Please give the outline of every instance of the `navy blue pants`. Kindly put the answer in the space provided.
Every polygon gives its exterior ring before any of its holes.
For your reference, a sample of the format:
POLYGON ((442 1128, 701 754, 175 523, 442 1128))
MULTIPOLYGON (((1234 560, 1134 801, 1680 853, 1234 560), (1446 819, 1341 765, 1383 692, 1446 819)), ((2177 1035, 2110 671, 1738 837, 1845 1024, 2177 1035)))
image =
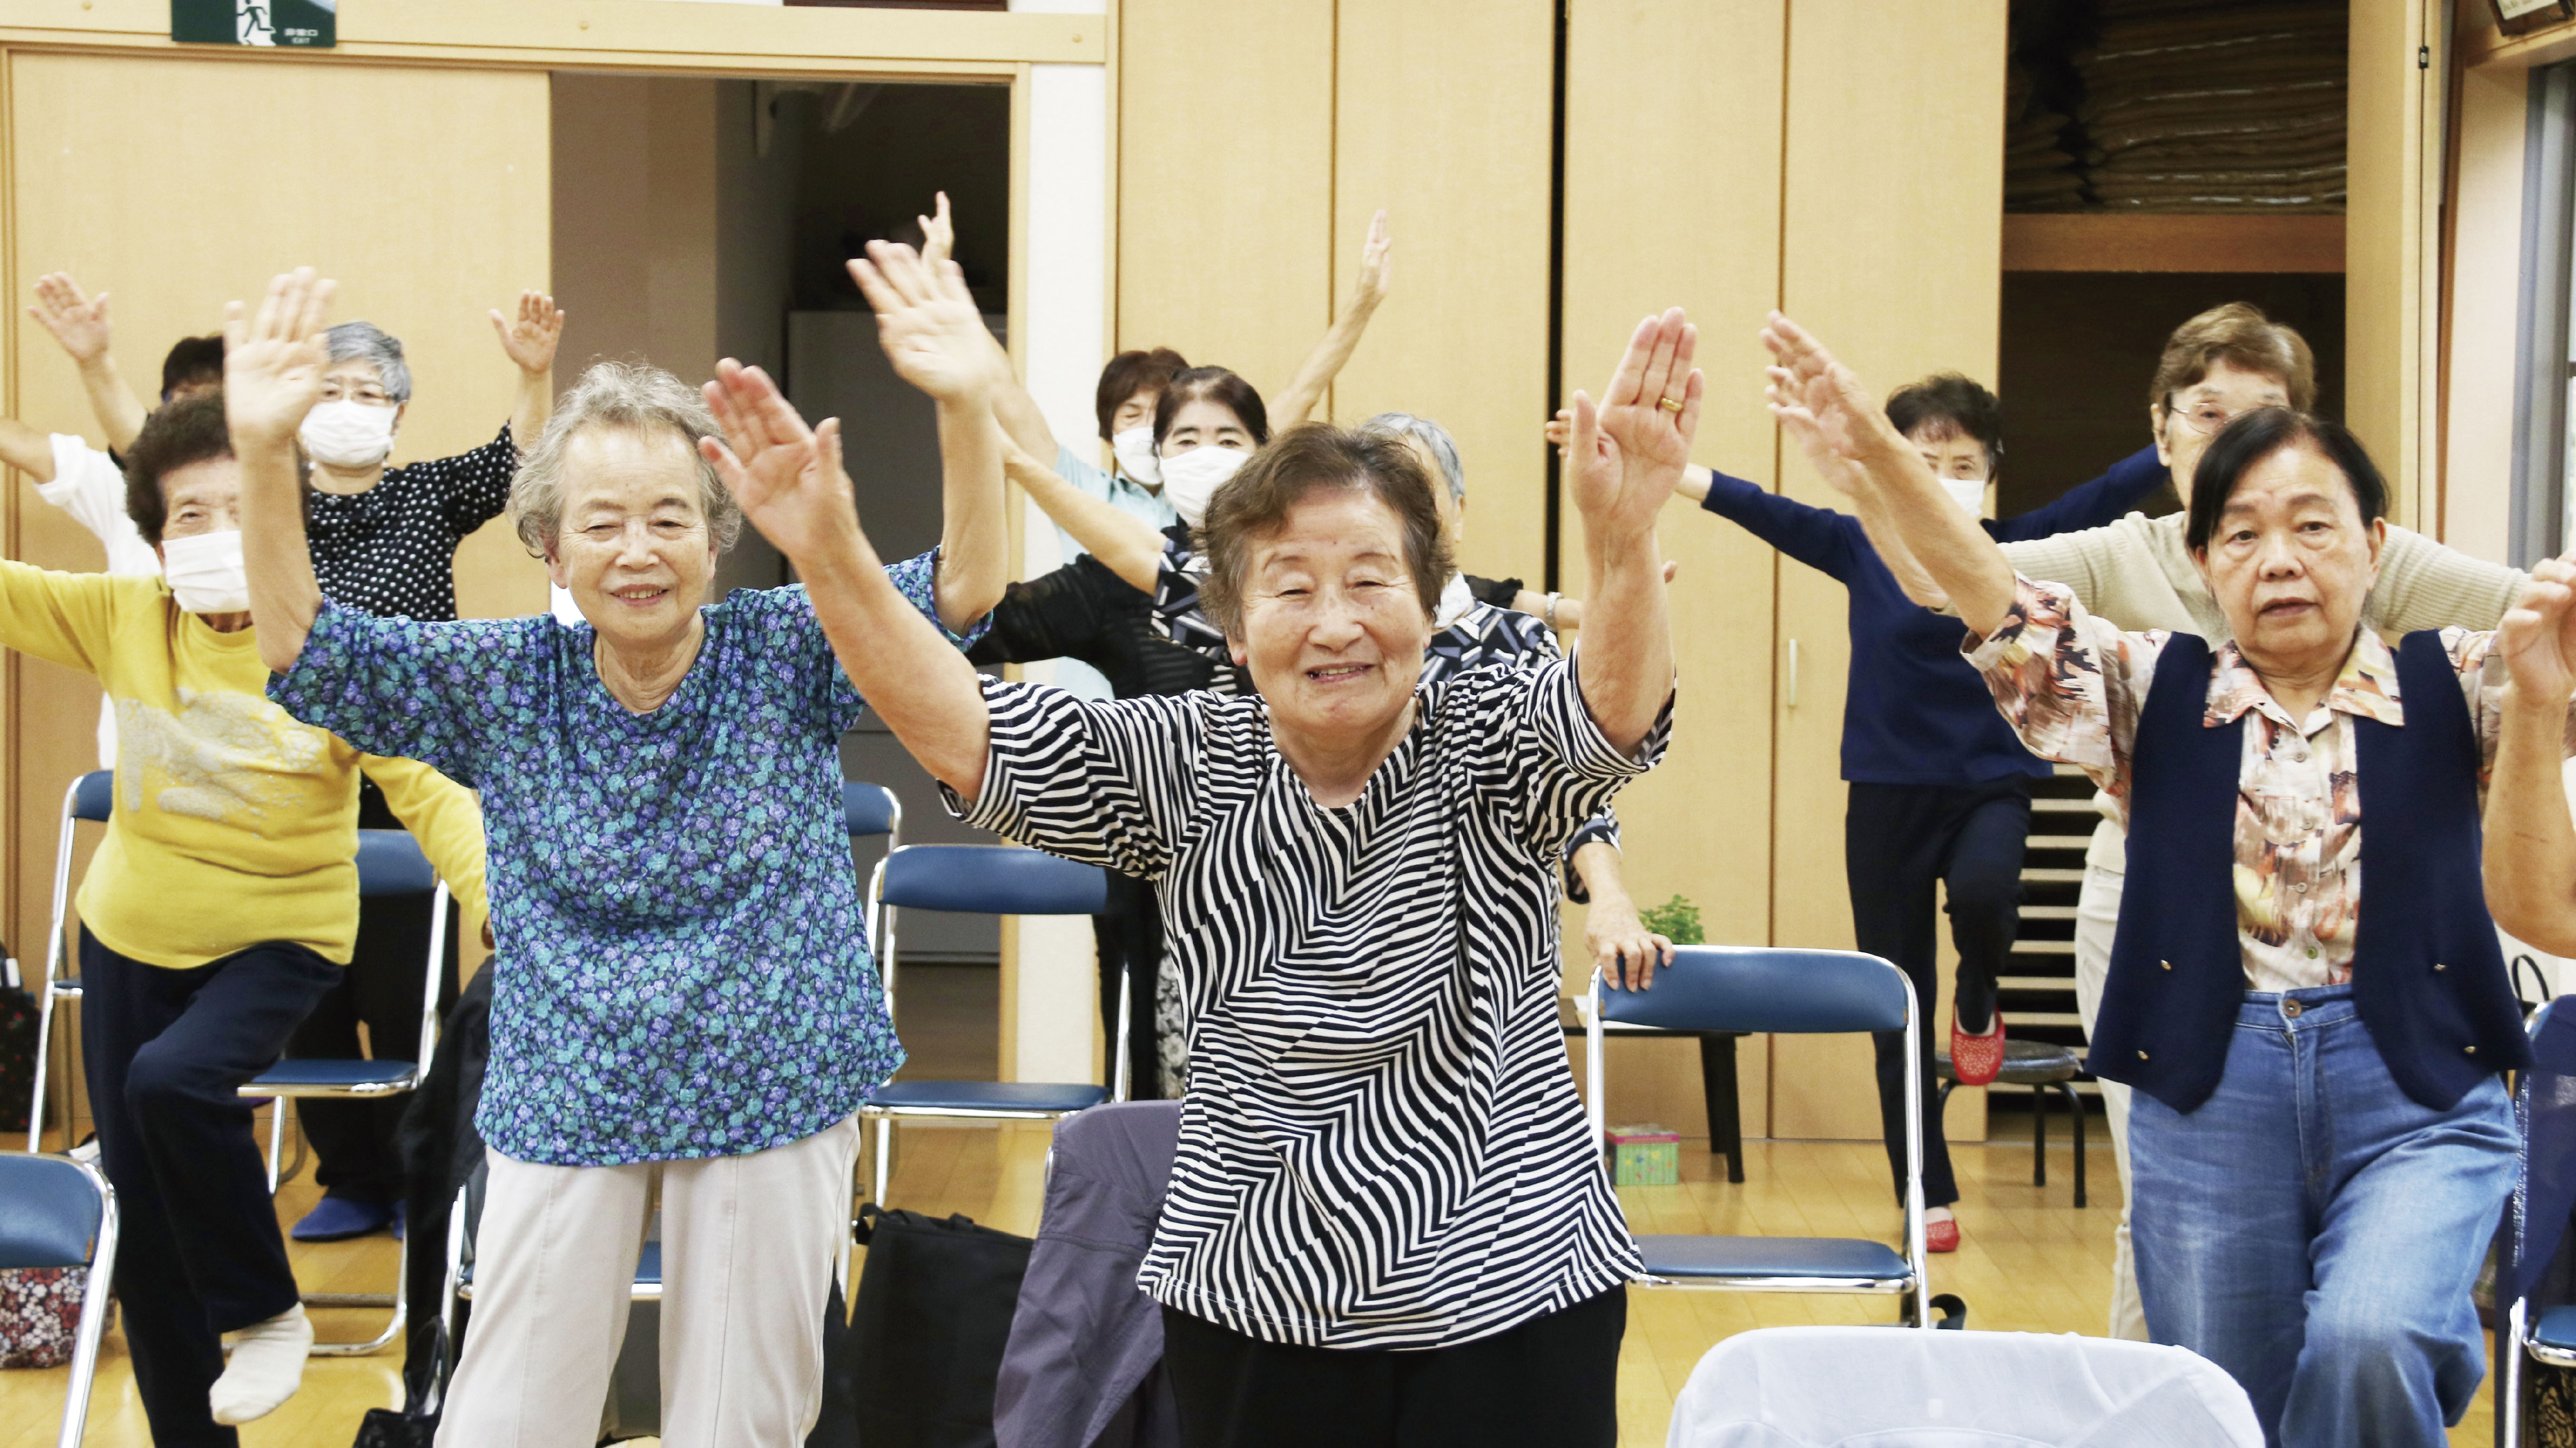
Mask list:
POLYGON ((252 1129, 253 1106, 235 1091, 270 1066, 316 1001, 339 982, 342 969, 299 944, 266 943, 190 970, 167 969, 131 960, 103 946, 84 929, 80 937, 82 1056, 104 1170, 119 1197, 120 1235, 114 1277, 137 1387, 157 1446, 237 1444, 237 1430, 213 1423, 207 1392, 224 1367, 220 1335, 286 1313, 299 1299, 266 1182, 264 1157, 252 1129))
MULTIPOLYGON (((1962 1017, 1987 1016, 1994 1010, 1995 986, 2017 934, 2021 868, 2029 829, 2030 779, 2016 777, 1980 786, 1956 787, 1851 783, 1845 824, 1847 873, 1858 950, 1892 961, 1912 980, 1922 1016, 1918 1070, 1922 1084, 1923 1189, 1926 1207, 1951 1205, 1959 1198, 1943 1130, 1932 1056, 1947 1039, 1949 1017, 1938 1010, 1936 884, 1946 885, 1952 936, 1960 957, 1955 989, 1962 1017)), ((1905 1144, 1903 1035, 1885 1031, 1875 1036, 1877 1075, 1886 1143, 1901 1202, 1905 1144)))

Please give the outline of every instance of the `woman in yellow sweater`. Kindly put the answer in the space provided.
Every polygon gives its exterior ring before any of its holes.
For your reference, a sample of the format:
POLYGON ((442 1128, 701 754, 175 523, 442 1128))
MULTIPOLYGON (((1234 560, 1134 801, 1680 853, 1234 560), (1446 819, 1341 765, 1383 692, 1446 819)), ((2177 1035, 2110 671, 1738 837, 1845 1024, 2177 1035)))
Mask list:
POLYGON ((113 815, 79 896, 85 1070, 105 1168, 120 1197, 123 1227, 116 1275, 137 1382, 157 1445, 233 1445, 233 1425, 269 1413, 295 1391, 310 1340, 239 1086, 273 1064, 294 1028, 350 959, 356 928, 355 824, 359 774, 373 778, 476 921, 483 912, 483 833, 474 796, 422 764, 359 754, 335 736, 297 722, 264 697, 267 678, 249 616, 236 502, 239 475, 219 394, 171 403, 148 421, 127 460, 129 513, 164 562, 165 577, 57 573, 0 561, 0 645, 99 677, 119 721, 113 815), (228 1368, 220 1339, 241 1333, 228 1368))

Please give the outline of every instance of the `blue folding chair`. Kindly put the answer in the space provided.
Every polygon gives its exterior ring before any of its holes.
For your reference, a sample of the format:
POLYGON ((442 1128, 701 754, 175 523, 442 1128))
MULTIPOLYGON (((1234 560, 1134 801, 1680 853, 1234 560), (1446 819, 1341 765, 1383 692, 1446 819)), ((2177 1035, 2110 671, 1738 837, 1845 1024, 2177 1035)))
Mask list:
MULTIPOLYGON (((77 822, 104 823, 110 818, 114 792, 114 774, 103 770, 81 776, 68 787, 63 798, 52 890, 51 925, 46 948, 43 985, 38 992, 39 1022, 26 1150, 33 1154, 41 1149, 52 1017, 58 1001, 78 1000, 83 988, 67 964, 66 945, 71 863, 77 822)), ((74 1075, 67 1051, 61 1120, 70 1147, 71 1091, 68 1082, 74 1075)))
MULTIPOLYGON (((269 1188, 277 1190, 289 1104, 296 1098, 371 1099, 415 1091, 427 1077, 437 1038, 439 1000, 445 961, 449 892, 412 835, 403 830, 359 830, 356 862, 361 899, 427 895, 430 909, 418 1036, 408 1057, 280 1059, 257 1078, 237 1089, 240 1097, 272 1100, 268 1162, 269 1188)), ((354 1356, 377 1352, 398 1338, 408 1318, 408 1253, 399 1253, 396 1286, 392 1293, 306 1293, 301 1301, 315 1307, 388 1309, 391 1316, 379 1336, 361 1343, 314 1342, 313 1356, 354 1356)))
POLYGON ((2517 1181, 2500 1236, 2494 1299, 2506 1309, 2495 1402, 2499 1444, 2521 1444, 2524 1356, 2553 1367, 2576 1368, 2576 1303, 2548 1300, 2565 1294, 2547 1282, 2576 1208, 2576 1013, 2544 1004, 2530 1024, 2533 1061, 2515 1082, 2515 1104, 2522 1145, 2517 1181))
MULTIPOLYGON (((895 848, 878 867, 871 882, 872 935, 890 1017, 896 1006, 897 909, 1014 915, 1096 915, 1107 908, 1106 871, 1032 850, 1008 846, 934 845, 895 848)), ((887 1199, 893 1124, 898 1119, 948 1119, 1056 1121, 1108 1100, 1126 1101, 1129 1091, 1127 1046, 1132 1005, 1130 987, 1122 978, 1112 1059, 1112 1084, 897 1080, 871 1091, 858 1114, 874 1124, 872 1199, 882 1207, 887 1199)))
MULTIPOLYGON (((1909 1060, 1919 1051, 1918 1006, 1906 975, 1884 959, 1854 952, 1802 949, 1685 946, 1646 991, 1607 990, 1597 969, 1579 1006, 1586 1025, 1588 1111, 1597 1151, 1606 1140, 1604 1023, 1682 1031, 1813 1034, 1903 1031, 1909 1060)), ((1903 1252, 1867 1239, 1655 1235, 1637 1237, 1650 1286, 1735 1291, 1892 1294, 1905 1296, 1914 1327, 1928 1328, 1919 1072, 1906 1072, 1907 1157, 1903 1252)))
POLYGON ((88 1268, 57 1442, 59 1448, 75 1448, 82 1440, 102 1334, 109 1309, 118 1233, 117 1205, 112 1187, 95 1167, 62 1156, 0 1155, 0 1269, 88 1268))

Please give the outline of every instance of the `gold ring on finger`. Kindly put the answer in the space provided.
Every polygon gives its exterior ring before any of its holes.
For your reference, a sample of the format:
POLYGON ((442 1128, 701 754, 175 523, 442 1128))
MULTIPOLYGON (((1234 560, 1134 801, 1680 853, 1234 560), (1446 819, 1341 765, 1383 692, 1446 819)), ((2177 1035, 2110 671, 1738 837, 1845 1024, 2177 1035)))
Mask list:
POLYGON ((1684 410, 1684 403, 1680 399, 1670 396, 1663 396, 1659 401, 1658 406, 1667 411, 1678 414, 1684 410))

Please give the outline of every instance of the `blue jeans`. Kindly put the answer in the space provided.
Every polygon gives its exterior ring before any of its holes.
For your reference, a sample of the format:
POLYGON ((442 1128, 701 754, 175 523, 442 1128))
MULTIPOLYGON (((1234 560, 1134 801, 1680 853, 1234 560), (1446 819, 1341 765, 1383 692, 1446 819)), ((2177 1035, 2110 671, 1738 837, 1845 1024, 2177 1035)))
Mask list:
POLYGON ((2446 1112, 2409 1099, 2392 1080, 2346 986, 2244 996, 2216 1094, 2188 1115, 2137 1092, 2131 1113, 2132 1236, 2145 1312, 2154 1341, 2186 1347, 2223 1367, 2248 1391, 2269 1444, 2293 1446, 2441 1445, 2484 1377, 2484 1349, 2470 1294, 2515 1175, 2518 1138, 2501 1080, 2486 1079, 2446 1112))

